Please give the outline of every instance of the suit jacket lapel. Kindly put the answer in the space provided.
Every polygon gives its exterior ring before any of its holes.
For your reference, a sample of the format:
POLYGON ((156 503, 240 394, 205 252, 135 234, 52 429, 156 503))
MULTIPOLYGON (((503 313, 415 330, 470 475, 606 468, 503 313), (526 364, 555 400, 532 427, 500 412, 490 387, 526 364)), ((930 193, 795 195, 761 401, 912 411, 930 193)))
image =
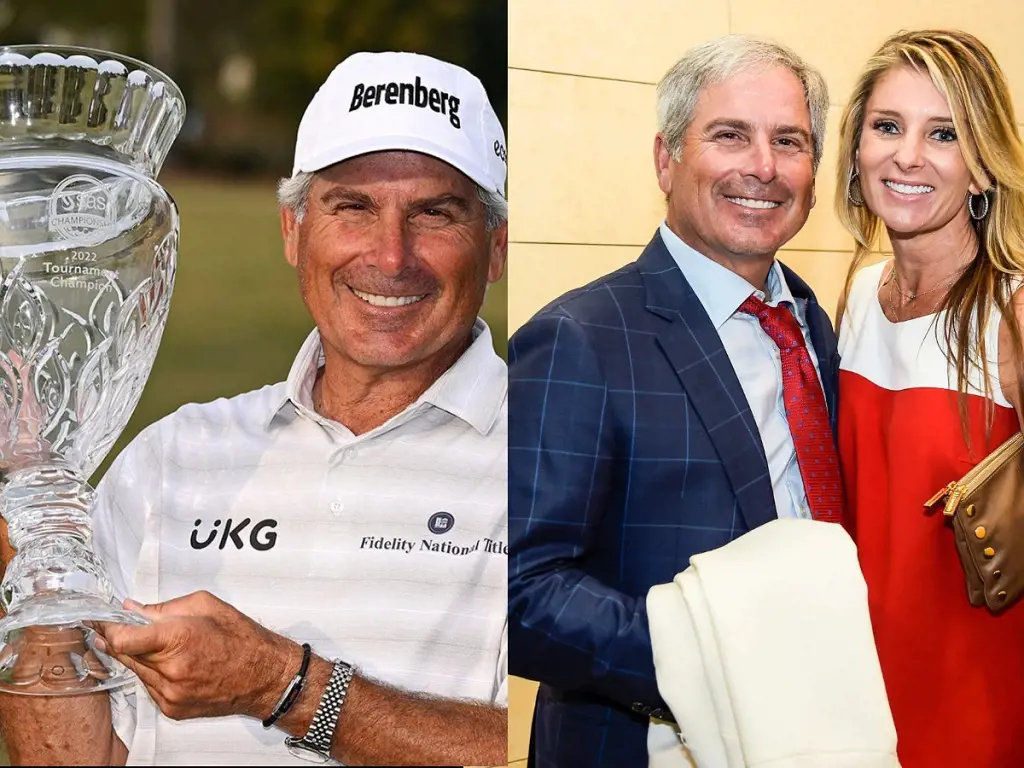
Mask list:
POLYGON ((723 465, 748 528, 752 529, 777 517, 767 463, 758 429, 737 377, 719 336, 703 307, 662 242, 657 233, 638 261, 645 287, 647 309, 668 321, 658 333, 658 341, 685 389, 693 407, 706 429, 723 465))

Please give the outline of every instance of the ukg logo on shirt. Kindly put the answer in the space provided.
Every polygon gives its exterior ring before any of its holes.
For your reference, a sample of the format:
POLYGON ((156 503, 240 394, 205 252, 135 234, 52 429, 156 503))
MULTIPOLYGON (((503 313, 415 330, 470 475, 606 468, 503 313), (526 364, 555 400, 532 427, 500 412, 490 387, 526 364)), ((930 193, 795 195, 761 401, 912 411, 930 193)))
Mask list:
POLYGON ((223 520, 215 520, 209 533, 202 531, 203 522, 200 518, 195 521, 190 538, 190 545, 193 549, 202 550, 214 544, 220 533, 218 549, 224 550, 229 542, 237 549, 242 549, 247 543, 253 549, 259 551, 267 551, 273 548, 276 543, 278 534, 273 530, 279 523, 273 519, 268 519, 257 522, 248 532, 247 537, 244 533, 252 520, 248 517, 234 524, 229 517, 222 531, 220 527, 223 520))
POLYGON ((349 112, 374 107, 382 103, 392 105, 407 105, 423 109, 428 109, 439 114, 446 115, 454 128, 461 129, 459 114, 460 99, 456 96, 435 88, 429 88, 423 85, 418 75, 413 82, 392 82, 380 84, 370 84, 360 83, 355 85, 349 112))

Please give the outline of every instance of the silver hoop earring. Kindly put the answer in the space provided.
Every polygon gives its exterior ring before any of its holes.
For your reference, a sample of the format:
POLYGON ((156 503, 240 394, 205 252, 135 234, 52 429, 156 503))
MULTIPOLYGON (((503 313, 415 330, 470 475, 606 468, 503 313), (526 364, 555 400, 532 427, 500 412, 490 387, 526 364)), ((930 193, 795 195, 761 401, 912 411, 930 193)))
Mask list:
POLYGON ((989 202, 987 194, 975 195, 969 193, 968 198, 968 206, 969 212, 973 220, 980 221, 986 217, 989 211, 989 202), (984 206, 980 214, 975 212, 975 197, 981 197, 984 202, 984 206))
POLYGON ((859 198, 855 198, 853 192, 853 187, 854 183, 859 181, 859 171, 852 171, 850 175, 847 187, 847 197, 852 204, 857 207, 863 207, 865 204, 862 194, 859 198))

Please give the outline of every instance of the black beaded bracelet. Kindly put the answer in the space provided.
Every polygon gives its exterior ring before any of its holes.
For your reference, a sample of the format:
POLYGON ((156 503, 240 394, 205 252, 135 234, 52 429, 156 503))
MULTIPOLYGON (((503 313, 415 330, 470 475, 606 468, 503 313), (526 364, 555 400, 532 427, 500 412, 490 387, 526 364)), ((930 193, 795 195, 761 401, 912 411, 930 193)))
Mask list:
POLYGON ((278 701, 269 717, 261 722, 264 728, 270 728, 277 720, 288 712, 299 696, 304 685, 311 658, 311 646, 307 643, 302 643, 303 656, 299 671, 291 681, 278 701))

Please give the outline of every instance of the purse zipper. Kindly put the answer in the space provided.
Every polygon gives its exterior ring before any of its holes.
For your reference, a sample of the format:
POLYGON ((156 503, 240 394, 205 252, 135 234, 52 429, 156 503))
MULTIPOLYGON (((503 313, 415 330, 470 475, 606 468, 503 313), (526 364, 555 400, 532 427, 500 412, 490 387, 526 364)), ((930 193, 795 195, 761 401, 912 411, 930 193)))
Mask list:
POLYGON ((925 503, 924 507, 932 507, 945 497, 944 515, 948 517, 953 515, 962 499, 971 494, 987 481, 1003 462, 1006 456, 1019 450, 1024 444, 1024 434, 1018 433, 999 446, 996 450, 968 472, 961 480, 952 482, 943 488, 925 503))

